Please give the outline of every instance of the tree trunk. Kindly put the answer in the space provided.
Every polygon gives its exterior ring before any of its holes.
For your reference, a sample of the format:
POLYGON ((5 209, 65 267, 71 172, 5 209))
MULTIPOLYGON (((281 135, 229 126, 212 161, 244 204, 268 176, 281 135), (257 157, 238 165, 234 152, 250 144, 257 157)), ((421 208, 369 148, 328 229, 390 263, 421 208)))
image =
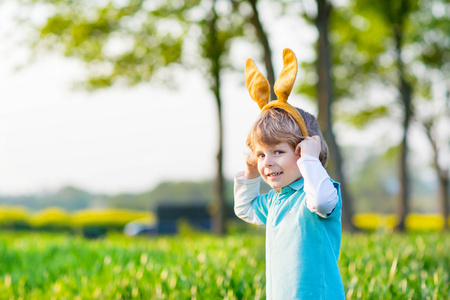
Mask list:
POLYGON ((216 25, 218 17, 215 9, 216 1, 213 1, 212 6, 212 15, 209 21, 209 31, 207 36, 210 40, 209 43, 215 47, 208 54, 211 64, 210 72, 212 77, 211 89, 215 97, 217 108, 218 132, 218 148, 216 158, 217 167, 216 172, 216 176, 214 186, 213 202, 211 214, 213 230, 215 234, 220 236, 225 234, 225 202, 224 187, 223 164, 223 129, 222 106, 222 102, 220 94, 221 84, 221 71, 222 67, 220 59, 225 50, 218 47, 216 25))
POLYGON ((448 232, 449 228, 449 176, 449 172, 447 171, 445 172, 440 173, 439 178, 440 185, 439 188, 439 192, 440 204, 443 217, 444 221, 444 225, 443 230, 448 232))
POLYGON ((329 19, 332 7, 328 1, 324 0, 318 0, 318 14, 316 20, 316 26, 319 32, 317 53, 318 51, 317 70, 319 78, 317 87, 319 111, 318 116, 318 121, 323 133, 329 149, 329 155, 331 159, 330 163, 328 167, 332 176, 341 184, 342 208, 342 220, 343 228, 350 231, 357 230, 352 222, 353 212, 352 199, 347 189, 347 185, 345 177, 342 171, 343 159, 332 128, 332 119, 331 108, 334 96, 333 92, 331 74, 331 58, 328 34, 329 19))
POLYGON ((408 140, 408 135, 411 119, 413 114, 411 101, 412 93, 412 86, 406 81, 403 61, 401 57, 403 37, 403 31, 401 25, 396 25, 394 28, 394 34, 396 46, 397 63, 398 67, 400 85, 399 89, 404 112, 403 121, 403 133, 401 145, 401 154, 399 167, 400 175, 400 192, 397 210, 398 223, 395 229, 400 232, 405 231, 405 224, 406 218, 409 212, 410 194, 410 180, 407 165, 409 151, 408 140))
POLYGON ((225 211, 225 202, 224 187, 223 164, 223 127, 222 108, 222 104, 220 94, 220 73, 215 73, 215 80, 216 90, 214 91, 218 112, 218 150, 216 158, 217 167, 215 185, 215 194, 213 214, 213 229, 215 234, 220 236, 225 234, 225 218, 226 220, 225 211))
POLYGON ((449 170, 444 169, 440 167, 439 160, 439 150, 436 142, 433 136, 432 130, 433 125, 433 121, 431 120, 428 122, 422 122, 425 128, 426 134, 431 145, 433 150, 433 166, 437 175, 439 183, 439 191, 438 195, 439 199, 439 203, 444 221, 444 225, 443 230, 446 231, 449 229, 448 219, 449 217, 449 170))
POLYGON ((270 100, 276 100, 276 95, 274 91, 274 85, 275 79, 274 70, 271 57, 272 57, 271 50, 266 32, 264 30, 261 22, 259 16, 257 6, 257 0, 248 0, 252 8, 252 12, 253 12, 252 16, 250 20, 251 24, 254 26, 259 41, 263 48, 264 52, 264 59, 267 72, 267 78, 269 82, 270 86, 270 100))

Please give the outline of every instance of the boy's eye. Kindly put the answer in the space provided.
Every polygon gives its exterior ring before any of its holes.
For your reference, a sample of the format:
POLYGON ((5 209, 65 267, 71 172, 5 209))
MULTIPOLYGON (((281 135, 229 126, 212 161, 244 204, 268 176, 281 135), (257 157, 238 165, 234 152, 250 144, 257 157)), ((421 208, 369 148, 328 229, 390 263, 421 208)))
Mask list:
POLYGON ((265 154, 264 156, 264 153, 260 152, 257 152, 256 155, 257 158, 264 158, 265 154))
POLYGON ((283 151, 279 150, 275 151, 274 153, 278 155, 283 153, 283 151))

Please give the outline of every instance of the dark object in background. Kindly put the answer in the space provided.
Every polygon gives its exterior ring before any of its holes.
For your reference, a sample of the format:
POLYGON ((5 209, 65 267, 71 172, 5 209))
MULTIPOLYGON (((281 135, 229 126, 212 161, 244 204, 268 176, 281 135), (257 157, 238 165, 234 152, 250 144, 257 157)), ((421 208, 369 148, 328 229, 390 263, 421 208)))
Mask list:
MULTIPOLYGON (((204 231, 212 231, 212 222, 208 204, 194 204, 189 204, 184 205, 176 204, 162 204, 158 206, 156 211, 157 217, 157 234, 176 234, 178 225, 181 220, 188 223, 191 226, 196 229, 204 231)), ((233 208, 230 204, 225 207, 225 219, 236 218, 233 208)))
MULTIPOLYGON (((167 234, 175 234, 179 232, 179 228, 182 223, 186 224, 194 230, 205 231, 212 231, 212 218, 209 205, 200 203, 191 203, 187 204, 161 204, 156 207, 156 222, 151 222, 146 218, 128 223, 123 230, 129 236, 142 235, 167 234)), ((232 219, 239 220, 234 213, 233 205, 227 205, 225 208, 225 218, 228 220, 232 219)))
POLYGON ((87 226, 82 228, 83 237, 84 237, 88 239, 97 239, 106 236, 107 230, 107 228, 100 226, 87 226))
POLYGON ((158 206, 156 211, 157 217, 157 234, 173 234, 177 233, 177 227, 178 223, 182 220, 186 222, 191 226, 198 230, 211 231, 211 224, 210 215, 208 212, 208 206, 205 204, 188 204, 184 205, 176 204, 164 204, 158 206))

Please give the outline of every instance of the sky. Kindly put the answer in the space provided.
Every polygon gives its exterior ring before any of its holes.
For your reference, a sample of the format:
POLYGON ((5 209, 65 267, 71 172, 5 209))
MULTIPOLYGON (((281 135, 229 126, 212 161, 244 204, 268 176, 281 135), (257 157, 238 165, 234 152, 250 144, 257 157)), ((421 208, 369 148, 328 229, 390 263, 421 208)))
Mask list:
MULTIPOLYGON (((11 14, 13 8, 6 6, 0 12, 0 95, 0 195, 11 195, 47 192, 69 185, 100 193, 138 192, 148 190, 165 180, 205 180, 214 178, 216 164, 215 159, 217 148, 217 128, 215 100, 201 74, 196 71, 181 71, 174 75, 176 89, 149 83, 130 88, 116 87, 90 93, 83 90, 74 89, 74 82, 83 79, 84 69, 80 62, 62 57, 56 53, 48 53, 29 63, 29 50, 19 43, 21 37, 20 30, 12 25, 11 14)), ((225 145, 224 149, 225 177, 230 178, 244 166, 246 133, 260 112, 257 105, 250 99, 244 85, 243 72, 224 73, 222 85, 225 145)), ((277 42, 273 50, 277 74, 281 69, 283 48, 290 47, 302 57, 311 55, 314 32, 306 30, 300 39, 293 39, 287 34, 275 34, 277 42)), ((254 48, 237 48, 232 55, 237 65, 242 64, 242 71, 247 58, 258 53, 254 48)), ((294 94, 289 101, 314 113, 315 105, 294 94)), ((273 20, 277 27, 268 31, 283 31, 283 28, 304 26, 304 24, 293 24, 293 20, 286 18, 281 21, 273 20)), ((262 62, 256 62, 264 70, 262 62)))

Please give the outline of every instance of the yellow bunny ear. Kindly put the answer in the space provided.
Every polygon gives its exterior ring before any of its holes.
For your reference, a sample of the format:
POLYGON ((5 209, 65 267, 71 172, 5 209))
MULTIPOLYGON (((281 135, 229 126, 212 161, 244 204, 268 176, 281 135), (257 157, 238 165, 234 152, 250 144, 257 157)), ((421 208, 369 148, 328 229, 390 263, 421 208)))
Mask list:
POLYGON ((286 48, 283 51, 283 68, 281 73, 275 83, 274 89, 279 101, 286 103, 289 96, 291 92, 296 78, 297 72, 297 61, 295 55, 292 50, 286 48))
POLYGON ((275 84, 275 92, 278 97, 278 101, 271 101, 261 109, 261 113, 268 109, 275 107, 281 108, 289 113, 295 120, 299 126, 303 136, 307 138, 308 134, 306 125, 301 115, 298 110, 287 102, 287 100, 292 90, 295 80, 297 73, 297 61, 294 53, 289 49, 284 49, 283 54, 283 63, 284 65, 282 71, 275 84))
POLYGON ((257 68, 252 59, 248 58, 246 62, 245 73, 245 80, 247 88, 251 98, 257 103, 260 109, 261 109, 269 102, 270 98, 270 88, 269 84, 267 80, 260 72, 257 68))

